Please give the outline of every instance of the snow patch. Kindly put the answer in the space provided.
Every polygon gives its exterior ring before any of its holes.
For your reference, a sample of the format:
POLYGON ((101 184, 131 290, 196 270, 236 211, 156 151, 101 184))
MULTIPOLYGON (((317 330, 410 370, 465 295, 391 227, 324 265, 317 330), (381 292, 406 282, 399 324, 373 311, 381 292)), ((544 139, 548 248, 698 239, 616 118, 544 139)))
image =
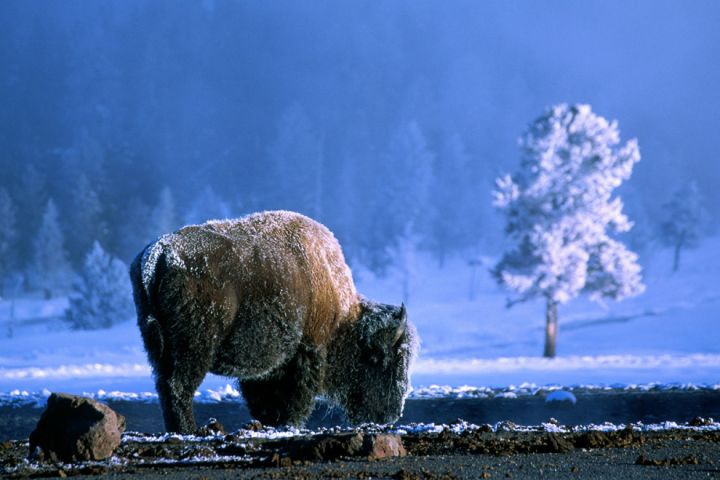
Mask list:
MULTIPOLYGON (((51 393, 50 390, 45 389, 39 392, 32 392, 17 389, 7 393, 0 393, 0 406, 30 406, 44 407, 47 399, 51 393)), ((135 392, 107 391, 102 388, 95 392, 82 392, 80 395, 101 401, 119 401, 149 403, 158 403, 158 395, 154 392, 135 392)), ((241 393, 235 388, 229 384, 218 389, 207 389, 195 392, 194 401, 197 403, 244 402, 241 393)))
MULTIPOLYGON (((433 385, 412 390, 407 398, 411 400, 436 399, 468 399, 501 398, 511 399, 546 394, 546 401, 554 401, 560 398, 575 399, 576 394, 593 394, 613 392, 684 391, 720 391, 720 384, 637 384, 625 385, 615 384, 611 386, 601 385, 579 385, 571 386, 549 385, 541 386, 527 383, 516 386, 512 385, 501 388, 493 388, 481 386, 463 386, 457 387, 433 385)), ((52 391, 46 389, 36 392, 16 389, 6 393, 0 393, 0 406, 22 406, 31 405, 42 408, 52 391)), ((100 389, 95 392, 84 392, 80 395, 102 401, 120 401, 150 403, 158 403, 158 395, 154 392, 133 392, 111 391, 100 389)), ((216 389, 209 388, 195 392, 194 402, 199 403, 244 402, 241 392, 232 385, 228 384, 216 389)))
POLYGON ((444 398, 461 399, 484 398, 513 398, 533 396, 547 392, 547 398, 554 398, 574 396, 578 394, 593 394, 614 392, 685 391, 707 390, 712 391, 720 391, 720 384, 668 383, 628 384, 599 385, 585 384, 568 386, 556 385, 539 385, 532 383, 525 383, 518 385, 511 385, 500 388, 492 388, 485 386, 471 386, 465 385, 457 387, 434 385, 415 389, 409 394, 408 399, 437 399, 444 398))
POLYGON ((416 361, 413 370, 413 374, 479 374, 493 372, 503 372, 527 370, 535 370, 546 371, 555 370, 600 369, 662 369, 700 367, 720 367, 720 354, 662 355, 629 355, 578 356, 574 355, 554 358, 534 357, 504 357, 492 359, 444 359, 422 358, 416 361))

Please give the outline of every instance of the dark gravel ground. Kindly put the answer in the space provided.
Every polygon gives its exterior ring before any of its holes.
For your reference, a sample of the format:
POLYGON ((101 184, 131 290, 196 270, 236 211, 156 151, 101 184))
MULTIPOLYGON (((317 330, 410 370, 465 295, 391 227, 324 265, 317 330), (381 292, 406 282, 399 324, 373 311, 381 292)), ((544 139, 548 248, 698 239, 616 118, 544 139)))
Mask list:
MULTIPOLYGON (((720 478, 720 431, 715 423, 710 429, 691 430, 671 427, 659 431, 644 430, 638 423, 632 428, 606 433, 580 428, 565 427, 563 432, 553 432, 552 425, 528 429, 514 427, 513 422, 526 425, 538 425, 554 417, 560 425, 600 424, 609 421, 616 424, 641 422, 645 424, 672 421, 700 425, 707 423, 697 419, 698 416, 720 418, 720 392, 687 390, 639 393, 615 392, 584 394, 577 392, 577 405, 546 403, 542 395, 517 398, 410 400, 400 424, 410 424, 414 422, 453 423, 460 417, 473 424, 486 425, 477 429, 462 429, 465 424, 455 422, 454 428, 432 433, 411 430, 401 437, 408 456, 369 461, 364 452, 352 451, 343 446, 350 435, 364 435, 367 438, 387 432, 377 427, 343 432, 335 430, 323 436, 296 436, 289 439, 250 438, 260 426, 248 422, 249 417, 242 403, 196 404, 196 418, 217 417, 232 432, 190 440, 170 436, 151 437, 142 434, 126 434, 115 460, 77 465, 27 464, 27 440, 4 440, 9 438, 27 438, 42 410, 28 406, 0 407, 0 478, 63 477, 90 478, 102 475, 109 478, 175 478, 207 479, 244 478, 391 478, 391 479, 440 479, 440 478, 635 478, 684 479, 684 478, 720 478), (329 437, 336 447, 330 449, 318 447, 319 438, 329 437)), ((129 431, 162 431, 158 405, 137 402, 108 402, 111 407, 126 417, 129 431)), ((314 413, 308 426, 314 429, 343 423, 341 413, 321 406, 314 413)))
POLYGON ((234 434, 210 436, 194 441, 183 441, 173 437, 156 437, 128 436, 116 453, 116 461, 66 465, 43 464, 30 467, 24 460, 28 443, 17 441, 0 444, 0 465, 7 478, 62 477, 90 478, 99 475, 116 478, 172 478, 213 479, 238 478, 347 478, 430 479, 523 478, 664 478, 671 479, 720 478, 720 430, 700 431, 674 429, 658 431, 643 431, 628 429, 612 432, 586 431, 549 432, 539 428, 529 431, 512 430, 512 424, 505 424, 493 429, 488 426, 479 429, 453 432, 451 427, 440 432, 407 434, 402 437, 408 456, 372 460, 359 456, 348 456, 347 444, 349 437, 383 435, 370 429, 314 436, 301 436, 283 439, 247 438, 248 430, 240 430, 234 434), (322 445, 329 439, 335 442, 333 449, 322 445))

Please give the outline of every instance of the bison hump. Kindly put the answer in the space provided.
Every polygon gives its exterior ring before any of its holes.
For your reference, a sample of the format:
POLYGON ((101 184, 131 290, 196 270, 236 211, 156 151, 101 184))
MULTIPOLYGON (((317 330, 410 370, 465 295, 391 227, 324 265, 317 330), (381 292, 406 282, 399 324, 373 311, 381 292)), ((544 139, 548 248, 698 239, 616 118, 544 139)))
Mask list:
POLYGON ((151 289, 154 282, 157 269, 157 263, 164 252, 167 257, 167 261, 177 267, 184 268, 184 262, 176 250, 172 248, 174 234, 168 234, 161 237, 147 247, 143 254, 141 262, 141 273, 142 283, 146 293, 149 297, 151 294, 151 289))

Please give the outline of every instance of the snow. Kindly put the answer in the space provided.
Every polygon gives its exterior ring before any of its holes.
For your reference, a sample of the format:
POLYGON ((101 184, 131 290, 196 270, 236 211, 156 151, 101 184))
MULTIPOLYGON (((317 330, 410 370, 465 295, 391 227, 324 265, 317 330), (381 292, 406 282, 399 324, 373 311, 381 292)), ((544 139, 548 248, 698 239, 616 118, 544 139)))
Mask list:
MULTIPOLYGON (((257 431, 242 429, 232 432, 237 440, 262 438, 268 440, 301 436, 312 436, 361 430, 366 433, 376 433, 385 432, 401 435, 416 434, 437 434, 447 431, 456 434, 482 429, 483 426, 460 420, 453 424, 433 423, 417 423, 397 425, 386 425, 366 424, 359 427, 342 427, 320 428, 315 430, 302 428, 288 427, 275 428, 271 427, 264 427, 257 431)), ((595 424, 577 425, 572 426, 546 422, 539 425, 517 425, 510 422, 498 422, 492 425, 486 425, 494 432, 506 431, 527 432, 546 432, 565 433, 595 431, 610 432, 626 430, 629 426, 636 431, 644 432, 673 430, 694 431, 720 431, 720 423, 708 419, 708 424, 697 426, 669 421, 655 424, 644 424, 640 422, 629 424, 617 424, 606 422, 600 425, 595 424)), ((136 432, 124 432, 122 442, 155 443, 165 442, 172 439, 186 443, 194 443, 211 440, 214 436, 204 437, 192 434, 186 435, 167 433, 159 435, 152 435, 136 432)))
MULTIPOLYGON (((489 274, 476 274, 472 301, 468 290, 473 268, 461 258, 450 259, 442 269, 431 259, 420 253, 407 316, 415 325, 423 345, 413 371, 413 396, 446 395, 455 396, 494 395, 505 390, 522 396, 522 391, 553 386, 629 387, 650 389, 662 384, 686 388, 716 388, 720 381, 720 336, 717 332, 720 313, 720 290, 716 279, 720 277, 720 238, 708 238, 696 250, 688 250, 678 273, 672 274, 672 249, 664 249, 642 258, 647 287, 646 294, 622 302, 599 305, 581 297, 559 308, 558 358, 541 358, 545 307, 538 301, 505 308, 506 292, 499 288, 489 274)), ((154 402, 154 383, 134 318, 106 330, 70 331, 57 319, 67 307, 67 298, 44 299, 31 297, 15 300, 13 328, 9 330, 10 299, 0 299, 0 398, 9 398, 15 390, 15 397, 41 398, 44 390, 89 393, 106 399, 110 394, 154 402)), ((355 277, 359 292, 373 300, 398 304, 403 291, 399 277, 379 279, 356 265, 355 277)), ((231 379, 209 375, 199 389, 198 401, 219 401, 240 399, 231 379)))
POLYGON ((568 391, 564 390, 556 390, 547 395, 545 399, 546 402, 568 402, 574 405, 577 401, 575 395, 568 391))
MULTIPOLYGON (((417 400, 447 398, 462 399, 504 398, 509 399, 534 396, 547 391, 546 401, 570 401, 574 403, 575 395, 566 388, 582 394, 617 392, 680 391, 696 391, 700 390, 720 392, 720 383, 716 384, 673 383, 669 384, 659 383, 623 385, 622 384, 606 385, 539 385, 525 384, 497 388, 468 386, 453 387, 448 385, 434 385, 414 389, 408 394, 409 399, 417 400)), ((0 406, 20 407, 25 406, 44 407, 51 392, 48 388, 36 392, 16 389, 5 393, 0 393, 0 406)), ((96 391, 87 391, 77 392, 87 397, 102 401, 126 401, 148 403, 158 403, 158 395, 154 391, 132 392, 114 390, 110 392, 100 389, 96 391)), ((194 399, 195 403, 211 403, 230 402, 245 403, 237 387, 227 384, 217 389, 207 388, 196 391, 194 399)))

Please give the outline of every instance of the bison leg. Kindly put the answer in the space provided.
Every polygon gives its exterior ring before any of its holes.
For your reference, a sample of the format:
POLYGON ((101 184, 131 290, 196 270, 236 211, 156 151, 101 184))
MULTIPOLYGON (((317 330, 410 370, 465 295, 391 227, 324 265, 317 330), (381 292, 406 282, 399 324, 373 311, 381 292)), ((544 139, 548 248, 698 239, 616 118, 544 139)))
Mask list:
POLYGON ((196 428, 192 407, 192 402, 195 391, 202 381, 193 382, 194 386, 189 386, 188 383, 173 377, 167 377, 159 375, 156 380, 156 388, 158 393, 163 415, 166 431, 189 434, 195 432, 196 428))
POLYGON ((251 415, 264 424, 271 425, 298 425, 304 422, 312 411, 321 386, 321 372, 323 361, 323 356, 317 348, 300 343, 297 353, 291 360, 261 379, 255 380, 241 380, 240 385, 251 415))
POLYGON ((196 424, 194 419, 192 405, 194 394, 208 372, 210 367, 210 358, 211 354, 205 353, 192 354, 192 349, 178 348, 176 349, 184 354, 174 356, 164 355, 162 360, 155 370, 156 386, 167 432, 193 433, 196 429, 196 424))

